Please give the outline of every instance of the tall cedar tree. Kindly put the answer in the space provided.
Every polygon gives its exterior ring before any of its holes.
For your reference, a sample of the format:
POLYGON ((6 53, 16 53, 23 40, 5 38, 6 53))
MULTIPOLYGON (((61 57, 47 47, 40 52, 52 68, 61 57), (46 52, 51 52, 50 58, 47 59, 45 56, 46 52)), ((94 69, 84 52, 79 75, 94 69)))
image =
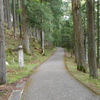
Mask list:
POLYGON ((97 3, 97 66, 99 69, 100 65, 99 61, 100 57, 99 58, 100 54, 99 55, 100 52, 99 51, 100 39, 100 28, 99 30, 100 24, 99 26, 100 20, 99 16, 100 10, 100 4, 99 6, 100 1, 98 0, 97 3))
POLYGON ((4 33, 4 18, 3 5, 3 0, 0 0, 0 84, 2 84, 6 83, 6 71, 5 58, 5 43, 4 40, 5 42, 4 33))
POLYGON ((87 10, 87 26, 88 40, 88 57, 89 67, 90 73, 89 71, 90 76, 92 76, 94 78, 98 78, 97 68, 96 59, 95 43, 95 37, 94 26, 95 28, 94 23, 94 3, 93 5, 94 1, 95 0, 86 0, 87 10))
POLYGON ((75 43, 75 56, 77 63, 77 69, 81 71, 86 72, 87 68, 86 67, 85 55, 84 44, 83 32, 82 25, 81 15, 80 8, 80 0, 72 0, 72 5, 73 17, 74 29, 75 43))
POLYGON ((7 5, 5 5, 6 7, 5 6, 6 10, 5 8, 7 15, 7 20, 8 26, 6 26, 10 29, 12 27, 11 18, 10 5, 10 0, 7 0, 5 1, 7 5))
POLYGON ((29 26, 28 28, 27 14, 27 11, 25 3, 26 2, 28 1, 22 0, 22 12, 23 20, 22 24, 23 34, 23 45, 24 51, 28 54, 30 54, 30 50, 29 39, 28 30, 29 26))
POLYGON ((16 13, 15 8, 16 10, 15 4, 15 0, 12 0, 12 6, 13 4, 12 8, 13 6, 13 21, 14 33, 15 38, 16 36, 16 13))

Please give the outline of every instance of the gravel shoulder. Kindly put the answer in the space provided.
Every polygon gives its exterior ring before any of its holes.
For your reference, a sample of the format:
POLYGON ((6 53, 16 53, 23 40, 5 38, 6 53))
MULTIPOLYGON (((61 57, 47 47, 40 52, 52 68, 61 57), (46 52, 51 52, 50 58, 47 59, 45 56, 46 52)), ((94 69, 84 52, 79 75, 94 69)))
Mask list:
POLYGON ((42 64, 36 69, 36 73, 33 74, 28 80, 23 93, 21 100, 100 100, 100 96, 97 95, 92 92, 86 88, 72 77, 66 70, 64 62, 64 49, 62 48, 57 48, 57 49, 56 53, 52 56, 45 62, 42 64))

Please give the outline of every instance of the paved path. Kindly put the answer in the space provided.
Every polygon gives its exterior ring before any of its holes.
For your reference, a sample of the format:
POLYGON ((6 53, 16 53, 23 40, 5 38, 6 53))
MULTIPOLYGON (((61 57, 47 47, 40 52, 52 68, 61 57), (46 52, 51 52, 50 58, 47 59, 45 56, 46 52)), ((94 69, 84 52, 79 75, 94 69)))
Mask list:
POLYGON ((69 75, 65 68, 64 61, 64 49, 60 48, 57 48, 57 52, 52 56, 38 68, 38 71, 30 77, 29 81, 28 81, 21 100, 100 100, 100 97, 96 95, 87 89, 81 84, 76 81, 73 77, 69 75))

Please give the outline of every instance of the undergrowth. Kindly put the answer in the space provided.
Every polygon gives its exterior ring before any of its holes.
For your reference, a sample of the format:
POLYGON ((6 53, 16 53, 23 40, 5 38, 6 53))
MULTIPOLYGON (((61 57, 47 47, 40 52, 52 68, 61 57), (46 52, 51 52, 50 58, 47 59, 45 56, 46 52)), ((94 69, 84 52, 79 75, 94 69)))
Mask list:
POLYGON ((34 38, 36 37, 31 38, 30 40, 30 44, 31 54, 25 54, 24 52, 24 68, 21 69, 19 66, 18 61, 18 51, 15 50, 18 49, 18 45, 22 45, 23 41, 22 38, 19 37, 19 34, 17 30, 17 35, 15 38, 13 35, 13 28, 9 30, 9 29, 6 28, 7 25, 5 23, 5 30, 4 28, 5 38, 5 46, 6 56, 6 60, 9 64, 10 65, 6 65, 7 75, 7 83, 2 85, 0 85, 0 100, 8 100, 9 97, 11 93, 15 87, 18 82, 24 79, 27 79, 31 74, 35 72, 34 68, 40 64, 47 59, 50 55, 54 53, 56 49, 54 48, 48 47, 48 49, 45 49, 45 56, 43 56, 40 52, 39 47, 40 49, 40 43, 34 38))
POLYGON ((39 53, 34 53, 34 55, 28 55, 24 54, 24 59, 25 63, 24 68, 20 69, 19 65, 17 60, 12 63, 11 62, 9 66, 7 66, 7 71, 8 83, 12 83, 15 82, 20 79, 24 77, 27 77, 29 74, 34 73, 33 67, 34 68, 47 59, 56 49, 47 49, 45 50, 46 56, 43 56, 39 53))
POLYGON ((98 69, 98 79, 94 79, 91 77, 89 77, 89 68, 87 72, 88 73, 84 73, 82 72, 77 70, 77 66, 75 62, 75 59, 72 57, 70 55, 67 51, 66 53, 66 58, 67 56, 66 61, 67 67, 70 73, 80 81, 87 86, 97 93, 100 94, 100 69, 98 69))
MULTIPOLYGON (((8 65, 7 66, 7 83, 12 83, 16 82, 20 79, 24 77, 26 77, 30 74, 33 73, 33 68, 37 66, 48 58, 56 49, 48 47, 48 49, 45 49, 45 56, 43 56, 40 52, 39 47, 40 49, 40 44, 34 37, 30 39, 30 42, 31 54, 25 54, 24 52, 24 68, 22 69, 20 69, 18 62, 18 51, 15 50, 17 49, 19 44, 23 45, 22 44, 22 39, 18 36, 20 35, 18 35, 15 37, 13 37, 13 31, 12 29, 10 30, 6 28, 5 29, 5 41, 6 47, 5 45, 6 51, 6 61, 10 64, 8 65), (14 50, 16 51, 13 51, 14 50)), ((16 33, 18 34, 20 33, 16 33)))

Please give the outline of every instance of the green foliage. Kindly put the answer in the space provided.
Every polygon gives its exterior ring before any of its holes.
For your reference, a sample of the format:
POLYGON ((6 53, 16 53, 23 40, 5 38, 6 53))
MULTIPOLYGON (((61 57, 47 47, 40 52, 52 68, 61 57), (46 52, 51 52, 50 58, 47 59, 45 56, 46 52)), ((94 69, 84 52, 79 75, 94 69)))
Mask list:
POLYGON ((18 9, 17 12, 18 15, 22 14, 22 9, 18 9))
POLYGON ((44 40, 52 42, 54 41, 54 38, 49 34, 51 33, 46 33, 45 36, 46 39, 44 40))
MULTIPOLYGON (((26 8, 27 12, 26 11, 27 15, 27 19, 30 27, 34 27, 40 30, 43 30, 45 32, 46 40, 52 41, 54 40, 55 42, 56 37, 52 37, 52 34, 59 34, 60 36, 61 25, 62 19, 61 21, 62 12, 61 8, 62 2, 61 0, 54 0, 56 1, 52 0, 27 0, 27 3, 25 3, 26 8)), ((59 41, 58 39, 57 41, 59 41)))
POLYGON ((70 18, 64 22, 66 23, 64 24, 62 30, 61 31, 62 35, 61 33, 62 43, 62 47, 64 47, 68 49, 69 50, 71 50, 73 47, 74 42, 73 44, 74 39, 73 30, 72 20, 70 18))
POLYGON ((63 15, 62 8, 61 10, 62 1, 60 0, 54 0, 50 2, 50 6, 54 15, 52 16, 57 17, 60 15, 63 15))
POLYGON ((31 27, 36 27, 40 29, 43 29, 45 32, 47 28, 48 29, 48 31, 51 24, 48 23, 51 23, 49 22, 53 20, 52 12, 50 8, 49 7, 48 3, 42 3, 34 1, 31 1, 31 4, 29 1, 27 4, 27 13, 28 17, 27 15, 29 24, 31 27))

